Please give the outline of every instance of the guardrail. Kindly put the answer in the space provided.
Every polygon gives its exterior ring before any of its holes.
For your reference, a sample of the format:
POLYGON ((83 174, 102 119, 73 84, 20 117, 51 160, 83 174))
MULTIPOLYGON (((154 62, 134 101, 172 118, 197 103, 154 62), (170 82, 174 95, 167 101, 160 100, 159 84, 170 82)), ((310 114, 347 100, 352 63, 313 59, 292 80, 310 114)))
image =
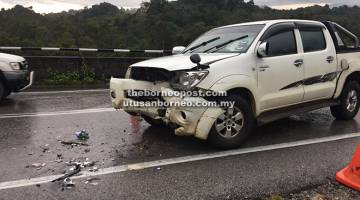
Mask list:
POLYGON ((82 72, 84 66, 92 70, 97 78, 108 78, 112 76, 117 77, 123 77, 129 65, 151 58, 167 55, 171 55, 172 51, 170 50, 142 50, 120 49, 106 49, 84 48, 73 48, 51 47, 20 47, 0 46, 0 50, 12 54, 19 54, 27 59, 31 70, 36 71, 36 81, 42 80, 50 78, 51 73, 48 72, 58 72, 62 73, 71 72, 82 72), (44 52, 69 52, 74 54, 68 55, 53 55, 55 54, 48 55, 44 52), (44 55, 38 55, 42 53, 20 53, 19 51, 25 52, 42 51, 44 55), (96 53, 109 53, 110 57, 104 56, 104 54, 98 56, 96 53), (117 53, 123 53, 122 55, 117 57, 117 53))
POLYGON ((31 69, 32 70, 36 71, 36 81, 42 80, 50 78, 51 74, 50 72, 82 72, 82 67, 85 66, 93 71, 98 78, 108 78, 112 76, 117 77, 123 77, 127 69, 131 64, 145 60, 154 57, 106 57, 68 56, 24 56, 28 62, 31 69))
POLYGON ((73 48, 45 47, 0 47, 0 50, 4 50, 31 51, 57 51, 76 52, 100 52, 105 53, 103 52, 114 53, 142 53, 167 54, 172 53, 172 51, 170 50, 140 50, 120 49, 105 49, 85 48, 73 48))

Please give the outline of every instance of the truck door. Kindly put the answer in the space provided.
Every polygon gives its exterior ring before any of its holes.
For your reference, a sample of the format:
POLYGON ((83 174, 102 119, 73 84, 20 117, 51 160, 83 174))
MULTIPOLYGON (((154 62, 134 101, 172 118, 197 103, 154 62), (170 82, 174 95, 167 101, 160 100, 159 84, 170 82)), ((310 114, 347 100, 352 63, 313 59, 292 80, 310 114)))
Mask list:
POLYGON ((260 99, 260 109, 264 111, 302 102, 304 94, 303 86, 300 84, 304 77, 304 68, 302 67, 303 59, 299 53, 298 44, 300 41, 296 39, 295 26, 293 23, 283 23, 279 24, 276 24, 271 27, 265 32, 260 41, 260 43, 267 43, 268 46, 267 51, 267 56, 265 57, 258 58, 257 66, 258 70, 258 88, 260 99))
POLYGON ((327 99, 331 98, 334 93, 336 86, 336 78, 338 74, 337 69, 336 50, 330 34, 326 29, 325 26, 317 25, 301 24, 303 25, 299 25, 299 29, 302 41, 303 54, 304 60, 305 74, 305 78, 303 82, 305 93, 304 97, 304 101, 310 101, 322 99, 327 99))

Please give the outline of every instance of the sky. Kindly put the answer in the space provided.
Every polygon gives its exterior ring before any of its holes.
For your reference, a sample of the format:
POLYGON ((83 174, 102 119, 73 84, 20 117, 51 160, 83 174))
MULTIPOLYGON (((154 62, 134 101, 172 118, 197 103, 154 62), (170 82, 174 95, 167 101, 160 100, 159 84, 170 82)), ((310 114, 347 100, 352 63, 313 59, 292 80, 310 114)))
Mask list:
MULTIPOLYGON (((39 13, 45 13, 66 11, 71 9, 75 9, 75 10, 84 8, 85 6, 89 6, 103 2, 111 3, 119 7, 130 8, 138 8, 143 0, 0 0, 0 8, 11 8, 17 4, 22 5, 26 7, 32 6, 35 11, 39 13)), ((356 5, 360 5, 360 0, 254 0, 257 5, 266 5, 276 9, 295 9, 295 8, 311 6, 315 4, 322 5, 328 4, 332 6, 337 6, 345 4, 351 6, 356 5)))

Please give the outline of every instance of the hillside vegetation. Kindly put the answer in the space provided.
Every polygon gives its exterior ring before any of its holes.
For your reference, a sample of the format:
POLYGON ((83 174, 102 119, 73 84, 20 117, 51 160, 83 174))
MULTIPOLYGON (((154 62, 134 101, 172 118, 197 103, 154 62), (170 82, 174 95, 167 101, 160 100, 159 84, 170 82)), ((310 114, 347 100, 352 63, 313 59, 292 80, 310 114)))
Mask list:
POLYGON ((107 3, 98 4, 82 10, 43 15, 36 13, 30 8, 18 6, 8 10, 1 9, 0 14, 0 46, 41 46, 74 47, 113 48, 152 49, 169 49, 176 45, 186 45, 202 33, 216 26, 259 20, 279 19, 290 18, 335 21, 351 30, 356 34, 360 36, 360 7, 351 7, 345 6, 332 8, 316 6, 294 10, 275 10, 268 7, 258 7, 251 1, 247 3, 242 0, 181 0, 169 2, 165 0, 152 0, 148 3, 143 3, 138 10, 126 10, 107 3))

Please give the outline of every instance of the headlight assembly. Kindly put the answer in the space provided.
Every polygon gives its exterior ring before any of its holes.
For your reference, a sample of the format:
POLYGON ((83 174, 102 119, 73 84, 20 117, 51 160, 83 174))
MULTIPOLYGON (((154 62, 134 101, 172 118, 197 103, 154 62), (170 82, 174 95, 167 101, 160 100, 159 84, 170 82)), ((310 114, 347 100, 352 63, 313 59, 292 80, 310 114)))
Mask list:
POLYGON ((20 70, 21 68, 21 67, 20 63, 16 62, 10 62, 10 65, 13 70, 20 70))
POLYGON ((171 84, 174 89, 186 90, 190 90, 197 86, 209 73, 209 71, 205 70, 201 70, 203 71, 187 71, 189 72, 183 71, 177 72, 174 79, 171 84))

